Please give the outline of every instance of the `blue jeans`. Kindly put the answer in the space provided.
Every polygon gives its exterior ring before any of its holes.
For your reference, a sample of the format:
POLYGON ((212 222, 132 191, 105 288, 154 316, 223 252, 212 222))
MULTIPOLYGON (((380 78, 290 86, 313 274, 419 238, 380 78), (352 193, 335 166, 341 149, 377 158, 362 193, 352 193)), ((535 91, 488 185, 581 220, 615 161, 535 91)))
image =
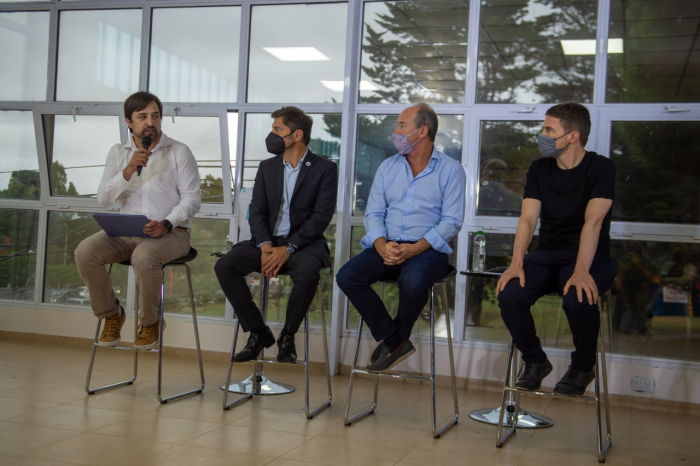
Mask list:
POLYGON ((402 342, 409 338, 414 324, 428 300, 431 287, 448 272, 448 255, 431 249, 409 259, 399 265, 385 265, 382 258, 374 248, 369 248, 347 262, 336 275, 338 285, 363 317, 376 341, 382 341, 398 330, 402 342), (380 280, 397 280, 399 291, 399 304, 396 318, 392 319, 381 299, 370 286, 380 280))
MULTIPOLYGON (((544 362, 546 357, 536 333, 535 324, 529 308, 542 296, 553 293, 563 294, 563 288, 572 275, 575 267, 578 251, 554 250, 537 250, 525 255, 523 267, 525 274, 525 286, 521 287, 517 278, 512 279, 499 294, 498 299, 502 318, 525 362, 530 363, 544 362)), ((584 292, 582 302, 578 302, 576 287, 571 287, 562 300, 562 306, 566 314, 572 333, 575 350, 571 354, 572 366, 578 370, 591 371, 595 363, 600 317, 597 303, 590 305, 584 292)), ((589 271, 593 279, 600 295, 610 289, 616 276, 616 262, 607 255, 596 254, 589 271)))

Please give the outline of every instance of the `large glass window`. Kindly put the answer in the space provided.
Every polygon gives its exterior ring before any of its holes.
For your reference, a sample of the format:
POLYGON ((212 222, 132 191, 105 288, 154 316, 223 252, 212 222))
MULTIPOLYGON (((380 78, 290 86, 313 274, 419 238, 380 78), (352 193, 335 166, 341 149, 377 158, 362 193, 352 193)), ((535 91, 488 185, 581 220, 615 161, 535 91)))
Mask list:
POLYGON ((149 89, 163 101, 178 102, 235 102, 237 98, 237 88, 241 11, 241 7, 212 7, 208 8, 171 8, 154 10, 152 25, 149 89))
POLYGON ((341 102, 344 79, 347 3, 322 4, 258 6, 252 8, 248 86, 248 102, 341 102))
MULTIPOLYGON (((89 293, 79 274, 75 260, 75 250, 82 240, 102 230, 89 213, 77 212, 61 212, 51 211, 48 217, 48 225, 47 246, 43 295, 43 302, 75 306, 90 307, 89 293)), ((112 270, 111 277, 112 285, 116 295, 123 305, 126 303, 127 281, 127 267, 115 265, 112 270)))
POLYGON ((48 52, 49 12, 9 12, 0 14, 0 44, 6 44, 0 50, 0 100, 16 100, 29 101, 46 99, 46 91, 48 52))
MULTIPOLYGON (((363 216, 366 208, 366 204, 374 177, 379 166, 384 160, 398 153, 390 138, 396 127, 396 115, 363 115, 359 117, 355 165, 355 186, 353 192, 353 207, 354 215, 363 216)), ((461 163, 463 131, 463 117, 459 115, 438 115, 438 129, 434 147, 461 163)))
POLYGON ((104 171, 105 161, 111 147, 120 142, 119 125, 118 116, 108 116, 80 115, 75 120, 69 115, 44 115, 43 120, 48 159, 50 171, 51 191, 52 196, 73 196, 92 197, 96 195, 104 171))
POLYGON ((582 103, 592 102, 595 64, 597 8, 597 0, 576 0, 564 2, 552 2, 545 0, 482 0, 479 42, 478 85, 476 100, 479 103, 530 103, 575 101, 582 103))
POLYGON ((527 170, 532 162, 541 157, 536 138, 541 131, 541 121, 481 121, 481 141, 479 161, 479 179, 476 199, 478 216, 502 216, 519 217, 527 170))
POLYGON ((469 15, 468 2, 453 0, 436 1, 423 0, 419 1, 381 2, 365 3, 361 74, 359 89, 361 103, 408 103, 413 101, 459 103, 465 102, 465 90, 467 42, 469 15))
POLYGON ((40 196, 40 182, 36 144, 32 112, 0 111, 0 165, 0 198, 29 199, 38 200, 40 196))
POLYGON ((60 12, 56 99, 60 101, 111 101, 122 102, 139 88, 139 80, 141 37, 141 10, 128 9, 123 10, 65 11, 60 12))
POLYGON ((0 299, 32 301, 34 297, 38 226, 39 212, 35 210, 22 210, 0 209, 0 299))
MULTIPOLYGON (((199 252, 197 258, 189 264, 197 316, 225 317, 225 297, 214 272, 214 266, 219 258, 210 255, 220 251, 224 248, 229 232, 229 220, 221 220, 196 218, 192 220, 191 231, 191 246, 199 252)), ((191 313, 187 280, 183 267, 173 267, 166 274, 165 312, 189 314, 191 313)))
POLYGON ((618 274, 612 290, 612 306, 613 348, 615 352, 666 358, 696 360, 700 359, 700 276, 700 243, 666 243, 654 241, 611 241, 611 253, 618 263, 618 274))
POLYGON ((617 167, 616 198, 613 207, 613 220, 639 222, 690 224, 700 224, 700 159, 692 154, 695 148, 700 146, 699 122, 693 121, 617 121, 612 123, 610 155, 617 167))
POLYGON ((700 10, 700 2, 684 0, 666 0, 662 2, 651 0, 611 0, 609 33, 610 41, 618 44, 614 52, 609 49, 607 69, 606 102, 700 102, 700 96, 700 10))
POLYGON ((223 190, 220 126, 220 121, 218 117, 176 117, 174 124, 170 118, 164 118, 162 122, 162 130, 169 136, 187 145, 192 151, 197 162, 200 179, 200 186, 203 203, 211 203, 220 204, 224 203, 223 190))

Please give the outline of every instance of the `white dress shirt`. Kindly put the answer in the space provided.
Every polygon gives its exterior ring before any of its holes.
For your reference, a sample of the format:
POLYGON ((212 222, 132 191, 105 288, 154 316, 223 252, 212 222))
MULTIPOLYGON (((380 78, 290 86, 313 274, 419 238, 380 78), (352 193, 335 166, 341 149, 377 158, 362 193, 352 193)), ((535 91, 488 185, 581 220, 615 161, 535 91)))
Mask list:
POLYGON ((124 214, 142 214, 153 220, 160 221, 167 219, 175 226, 189 227, 192 219, 201 206, 201 198, 198 167, 195 158, 187 145, 169 138, 163 132, 157 144, 153 149, 148 161, 148 166, 143 168, 140 177, 135 173, 128 182, 122 174, 137 148, 132 138, 111 148, 106 160, 104 173, 97 194, 98 203, 103 207, 107 207, 119 201, 121 207, 120 212, 124 214))

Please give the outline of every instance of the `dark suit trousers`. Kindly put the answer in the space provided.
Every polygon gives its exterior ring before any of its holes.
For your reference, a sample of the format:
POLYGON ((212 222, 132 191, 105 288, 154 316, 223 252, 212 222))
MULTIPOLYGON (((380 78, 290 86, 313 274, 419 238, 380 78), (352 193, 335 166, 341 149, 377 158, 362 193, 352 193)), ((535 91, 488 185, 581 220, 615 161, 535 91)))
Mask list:
MULTIPOLYGON (((265 325, 260 311, 255 304, 245 278, 250 272, 261 272, 261 250, 250 242, 246 241, 234 246, 232 250, 220 259, 215 266, 215 272, 224 293, 231 303, 244 331, 248 332, 261 326, 265 325)), ((293 335, 297 332, 313 300, 320 277, 319 271, 325 266, 317 256, 301 249, 294 253, 283 266, 280 271, 280 275, 284 274, 290 276, 293 286, 288 298, 285 325, 286 330, 293 335)))

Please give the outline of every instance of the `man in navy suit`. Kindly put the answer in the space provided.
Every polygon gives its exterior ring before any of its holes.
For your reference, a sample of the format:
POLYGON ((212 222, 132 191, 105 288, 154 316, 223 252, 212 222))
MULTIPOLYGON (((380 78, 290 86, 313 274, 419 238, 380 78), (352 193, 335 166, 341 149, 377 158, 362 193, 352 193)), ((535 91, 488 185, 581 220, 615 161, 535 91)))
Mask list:
POLYGON ((337 166, 332 162, 311 152, 308 148, 313 120, 297 107, 287 106, 273 112, 272 132, 266 138, 267 151, 276 156, 261 162, 256 176, 250 208, 249 221, 252 239, 237 243, 215 266, 216 275, 226 296, 231 303, 244 331, 250 333, 246 346, 232 358, 235 362, 242 362, 256 359, 261 350, 275 344, 275 338, 263 320, 245 280, 245 276, 252 272, 260 272, 266 277, 276 277, 281 273, 289 274, 293 284, 288 300, 285 324, 277 341, 279 349, 277 359, 281 362, 296 362, 297 357, 294 338, 312 302, 320 277, 320 269, 331 266, 330 254, 324 234, 336 209, 338 179, 337 166))

